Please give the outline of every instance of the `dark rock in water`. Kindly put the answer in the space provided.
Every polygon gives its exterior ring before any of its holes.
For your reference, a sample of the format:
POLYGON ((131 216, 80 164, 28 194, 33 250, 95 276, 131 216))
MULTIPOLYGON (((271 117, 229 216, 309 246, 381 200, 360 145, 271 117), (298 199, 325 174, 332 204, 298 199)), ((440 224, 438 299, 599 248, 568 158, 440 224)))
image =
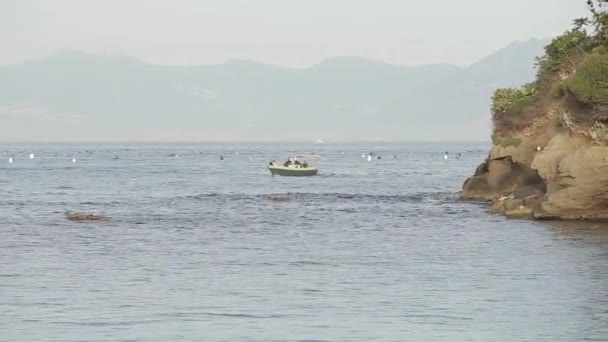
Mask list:
POLYGON ((72 212, 66 212, 65 215, 68 220, 73 221, 81 222, 96 221, 102 221, 109 220, 109 217, 105 215, 96 213, 92 213, 72 212))
POLYGON ((279 202, 284 202, 293 200, 296 197, 292 194, 288 193, 283 193, 285 194, 271 194, 264 196, 267 200, 279 202))
POLYGON ((500 158, 492 159, 481 164, 477 169, 474 176, 466 180, 463 186, 463 197, 466 199, 491 201, 505 194, 511 193, 517 189, 521 189, 526 188, 533 192, 544 193, 546 189, 545 183, 536 170, 532 169, 528 166, 514 161, 510 156, 500 158))

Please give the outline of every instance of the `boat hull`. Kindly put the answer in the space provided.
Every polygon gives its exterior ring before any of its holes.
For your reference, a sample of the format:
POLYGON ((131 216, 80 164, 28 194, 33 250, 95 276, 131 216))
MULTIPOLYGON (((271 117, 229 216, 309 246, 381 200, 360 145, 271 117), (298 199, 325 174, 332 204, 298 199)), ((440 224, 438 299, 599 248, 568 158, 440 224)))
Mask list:
POLYGON ((318 174, 318 169, 314 168, 296 168, 292 167, 272 166, 267 166, 273 176, 277 175, 278 176, 304 177, 305 176, 314 176, 318 174))

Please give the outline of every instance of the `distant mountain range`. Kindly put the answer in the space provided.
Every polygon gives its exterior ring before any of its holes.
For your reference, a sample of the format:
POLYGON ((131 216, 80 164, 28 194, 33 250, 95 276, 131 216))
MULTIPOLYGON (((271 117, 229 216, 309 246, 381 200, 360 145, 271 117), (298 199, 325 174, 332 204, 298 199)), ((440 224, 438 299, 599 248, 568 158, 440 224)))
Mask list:
POLYGON ((305 69, 286 68, 239 60, 208 66, 168 66, 147 64, 132 58, 94 55, 75 51, 63 51, 46 58, 0 68, 0 140, 52 141, 57 140, 296 140, 309 141, 388 140, 411 141, 434 140, 486 140, 490 132, 489 98, 495 87, 516 86, 534 79, 534 58, 542 53, 546 40, 532 40, 514 43, 468 67, 441 64, 412 67, 392 65, 355 57, 337 57, 305 69))

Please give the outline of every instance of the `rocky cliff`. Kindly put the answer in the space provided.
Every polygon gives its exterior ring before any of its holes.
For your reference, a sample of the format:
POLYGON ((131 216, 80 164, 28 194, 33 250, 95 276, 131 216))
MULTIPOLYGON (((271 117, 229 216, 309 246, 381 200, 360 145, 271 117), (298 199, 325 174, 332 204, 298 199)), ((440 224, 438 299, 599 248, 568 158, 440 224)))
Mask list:
POLYGON ((568 219, 608 220, 608 147, 592 133, 578 131, 567 125, 567 115, 548 118, 533 131, 519 136, 519 145, 504 147, 497 144, 493 147, 486 161, 479 166, 473 176, 466 180, 463 186, 463 197, 467 199, 491 201, 494 212, 514 217, 529 217, 539 219, 568 219))
POLYGON ((492 211, 510 216, 529 217, 540 219, 568 219, 608 220, 608 1, 588 0, 590 17, 574 20, 574 27, 553 39, 545 48, 545 54, 537 59, 537 76, 535 80, 518 88, 507 88, 497 89, 492 98, 493 146, 486 161, 479 166, 474 175, 464 182, 462 196, 467 199, 492 201, 492 211))

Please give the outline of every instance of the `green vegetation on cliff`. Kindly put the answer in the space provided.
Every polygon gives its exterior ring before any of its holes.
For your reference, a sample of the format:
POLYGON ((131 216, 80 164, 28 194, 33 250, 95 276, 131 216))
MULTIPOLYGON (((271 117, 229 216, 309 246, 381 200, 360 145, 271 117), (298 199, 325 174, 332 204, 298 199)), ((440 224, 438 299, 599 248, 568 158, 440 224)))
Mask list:
POLYGON ((503 138, 493 137, 493 143, 504 148, 511 147, 509 146, 517 147, 521 144, 522 140, 523 139, 509 137, 503 138))
POLYGON ((574 75, 568 78, 566 83, 568 91, 575 96, 578 101, 591 106, 598 105, 604 105, 608 104, 608 55, 603 52, 595 52, 587 58, 584 62, 580 64, 574 75))
POLYGON ((582 18, 574 20, 574 27, 554 39, 545 48, 545 54, 537 59, 538 70, 536 80, 519 88, 507 88, 497 89, 492 98, 492 116, 494 128, 494 138, 502 139, 511 137, 532 124, 534 120, 544 115, 555 103, 562 103, 577 125, 589 126, 600 123, 608 123, 608 0, 587 0, 591 15, 590 18, 582 18))
POLYGON ((527 118, 523 115, 526 108, 537 100, 537 88, 535 84, 529 84, 521 88, 501 88, 496 90, 492 98, 492 105, 493 121, 497 131, 510 130, 516 130, 523 127, 527 124, 527 118))

